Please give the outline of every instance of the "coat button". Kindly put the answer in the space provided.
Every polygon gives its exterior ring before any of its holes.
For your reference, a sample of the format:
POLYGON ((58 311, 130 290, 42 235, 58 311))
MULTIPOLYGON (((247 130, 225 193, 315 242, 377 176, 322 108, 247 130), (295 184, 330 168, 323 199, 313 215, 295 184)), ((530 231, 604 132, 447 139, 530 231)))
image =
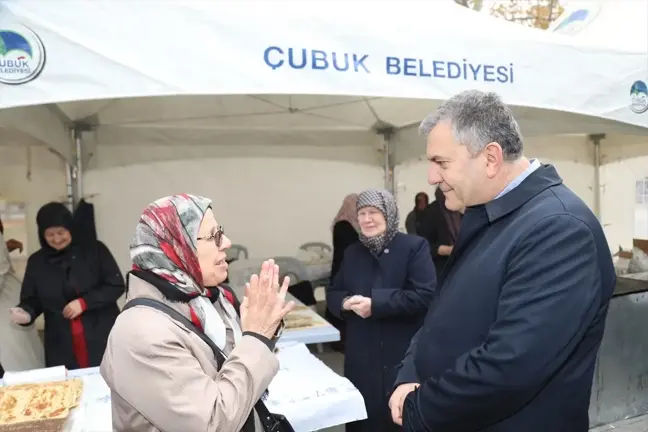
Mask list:
POLYGON ((390 253, 389 252, 389 249, 385 249, 384 252, 386 254, 390 253))

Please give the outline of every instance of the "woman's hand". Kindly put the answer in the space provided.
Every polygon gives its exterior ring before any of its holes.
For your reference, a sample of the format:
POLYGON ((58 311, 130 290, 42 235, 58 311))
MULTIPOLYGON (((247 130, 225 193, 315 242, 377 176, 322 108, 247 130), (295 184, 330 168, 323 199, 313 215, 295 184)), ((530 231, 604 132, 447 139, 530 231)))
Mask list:
POLYGON ((242 330, 256 333, 272 339, 281 321, 295 306, 294 302, 284 302, 288 290, 290 279, 286 277, 280 288, 279 283, 279 267, 274 264, 274 260, 264 261, 259 276, 254 275, 250 278, 250 282, 246 284, 246 292, 240 308, 242 330))
POLYGON ((366 319, 371 316, 371 309, 372 303, 371 298, 366 297, 359 295, 355 295, 348 298, 343 302, 342 308, 345 310, 355 312, 359 316, 366 319))
POLYGON ((77 299, 70 302, 64 307, 63 312, 63 316, 67 319, 71 320, 76 318, 83 313, 83 307, 80 300, 77 299))
POLYGON ((19 307, 9 309, 11 321, 19 325, 24 325, 28 324, 31 320, 30 314, 23 309, 19 307))

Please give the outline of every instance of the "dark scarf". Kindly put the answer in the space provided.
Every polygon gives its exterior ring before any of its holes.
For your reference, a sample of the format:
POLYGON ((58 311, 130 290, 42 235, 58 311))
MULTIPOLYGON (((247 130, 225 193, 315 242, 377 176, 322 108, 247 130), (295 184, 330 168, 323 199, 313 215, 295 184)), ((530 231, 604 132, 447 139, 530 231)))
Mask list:
POLYGON ((455 243, 459 234, 460 229, 463 215, 459 212, 450 210, 446 207, 445 202, 445 196, 438 186, 435 192, 435 197, 438 204, 439 205, 449 231, 453 244, 455 243))
MULTIPOLYGON (((58 266, 68 268, 71 264, 73 245, 72 243, 67 247, 61 250, 57 250, 51 247, 47 242, 44 235, 45 231, 49 228, 56 227, 63 227, 72 233, 72 228, 73 222, 72 213, 62 203, 56 202, 51 202, 41 207, 37 214, 36 221, 37 221, 39 240, 41 249, 45 255, 47 261, 58 266)), ((73 243, 75 238, 72 238, 73 243)))

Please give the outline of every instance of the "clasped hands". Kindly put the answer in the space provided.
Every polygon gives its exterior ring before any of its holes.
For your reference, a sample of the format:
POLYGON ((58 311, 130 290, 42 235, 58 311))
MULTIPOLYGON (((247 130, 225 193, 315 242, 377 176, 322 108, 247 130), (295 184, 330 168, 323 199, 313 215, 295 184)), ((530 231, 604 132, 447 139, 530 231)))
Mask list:
POLYGON ((372 302, 371 298, 359 295, 355 295, 344 300, 342 307, 345 310, 354 312, 361 317, 366 319, 371 316, 372 312, 371 310, 372 302))
POLYGON ((253 275, 245 287, 245 294, 240 309, 242 330, 256 333, 262 335, 271 340, 273 339, 284 317, 294 309, 296 303, 292 301, 285 302, 291 278, 285 277, 281 286, 279 282, 279 266, 275 264, 273 259, 263 262, 259 276, 253 275))

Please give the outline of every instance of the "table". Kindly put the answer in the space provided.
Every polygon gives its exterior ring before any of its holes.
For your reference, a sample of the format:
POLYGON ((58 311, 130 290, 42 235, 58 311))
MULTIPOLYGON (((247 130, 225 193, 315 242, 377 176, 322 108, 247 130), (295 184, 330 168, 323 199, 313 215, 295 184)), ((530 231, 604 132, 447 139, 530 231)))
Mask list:
MULTIPOLYGON (((285 330, 279 341, 280 343, 287 342, 295 342, 307 344, 318 344, 336 342, 341 339, 340 332, 312 309, 308 308, 302 312, 310 317, 316 323, 321 325, 312 328, 300 329, 295 329, 285 330)), ((289 293, 286 299, 294 301, 297 306, 305 307, 305 305, 289 293)), ((232 287, 237 296, 242 299, 244 293, 243 288, 232 287)))
MULTIPOLYGON (((311 354, 303 343, 283 347, 278 354, 282 368, 270 385, 270 397, 266 402, 273 412, 285 414, 297 432, 307 432, 367 418, 363 399, 357 389, 346 379, 338 375, 311 354)), ((99 372, 99 367, 68 371, 67 376, 71 378, 81 378, 84 382, 83 393, 78 407, 72 410, 62 432, 112 432, 111 392, 99 372)))
MULTIPOLYGON (((279 341, 280 343, 287 342, 295 342, 307 344, 319 344, 339 341, 341 337, 340 332, 312 309, 308 308, 307 310, 303 310, 303 314, 307 315, 312 318, 315 323, 320 325, 315 327, 303 329, 289 329, 284 331, 279 341)), ((298 300, 288 293, 287 299, 294 301, 299 306, 305 306, 298 300)))

